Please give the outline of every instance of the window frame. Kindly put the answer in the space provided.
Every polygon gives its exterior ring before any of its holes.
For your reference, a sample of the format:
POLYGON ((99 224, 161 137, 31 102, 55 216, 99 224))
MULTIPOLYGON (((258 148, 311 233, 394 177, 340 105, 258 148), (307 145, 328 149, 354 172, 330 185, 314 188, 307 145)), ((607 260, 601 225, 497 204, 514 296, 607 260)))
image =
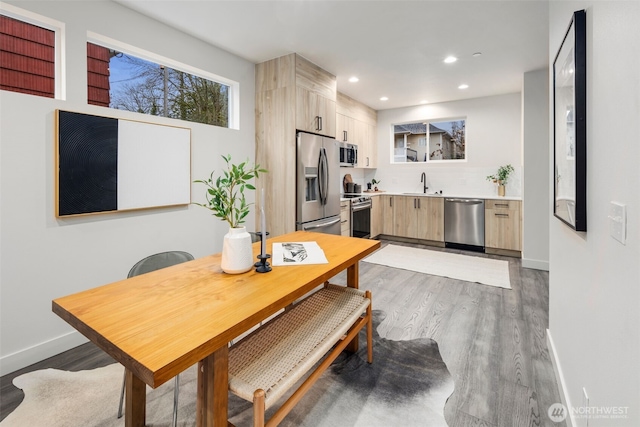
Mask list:
POLYGON ((452 117, 425 119, 421 120, 410 120, 392 123, 390 127, 391 138, 390 139, 390 164, 395 165, 415 165, 419 164, 426 165, 462 163, 468 162, 469 157, 466 142, 466 129, 468 120, 466 116, 452 116, 452 117), (446 122, 454 122, 457 121, 464 121, 465 125, 465 159, 441 159, 431 160, 427 154, 427 160, 425 161, 407 162, 409 161, 400 162, 395 160, 395 143, 396 137, 395 130, 395 126, 411 124, 425 124, 427 130, 426 135, 426 152, 429 152, 431 141, 430 133, 428 131, 430 124, 446 122))
MULTIPOLYGON (((239 120, 240 115, 239 102, 239 95, 240 93, 239 82, 218 75, 148 51, 126 43, 89 31, 87 31, 87 42, 126 53, 144 60, 167 66, 176 70, 191 74, 198 77, 223 84, 229 87, 228 106, 228 129, 233 129, 238 130, 240 125, 239 120)), ((198 122, 188 122, 191 123, 200 123, 198 122)))

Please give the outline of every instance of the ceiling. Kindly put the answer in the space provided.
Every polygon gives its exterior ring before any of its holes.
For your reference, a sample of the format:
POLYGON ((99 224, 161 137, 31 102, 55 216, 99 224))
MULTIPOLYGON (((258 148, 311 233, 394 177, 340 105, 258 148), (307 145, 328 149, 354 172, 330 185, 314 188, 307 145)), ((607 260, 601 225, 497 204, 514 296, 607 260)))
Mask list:
POLYGON ((521 91, 523 73, 548 66, 548 2, 519 0, 499 1, 433 1, 429 0, 343 1, 300 0, 290 1, 264 0, 260 1, 114 0, 130 8, 248 60, 257 63, 295 52, 337 76, 338 90, 378 110, 417 105, 424 101, 435 103, 521 91), (450 65, 442 61, 449 55, 457 56, 458 61, 450 65), (356 75, 360 80, 353 84, 347 80, 356 75), (457 89, 463 83, 469 85, 468 89, 457 89), (389 97, 387 101, 380 101, 381 96, 389 97))

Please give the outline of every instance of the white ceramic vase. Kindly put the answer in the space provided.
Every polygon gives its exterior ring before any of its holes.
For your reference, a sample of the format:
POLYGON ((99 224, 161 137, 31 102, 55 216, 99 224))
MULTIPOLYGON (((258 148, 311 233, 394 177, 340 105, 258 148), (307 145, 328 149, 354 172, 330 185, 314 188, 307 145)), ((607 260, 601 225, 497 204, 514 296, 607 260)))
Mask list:
POLYGON ((230 274, 239 274, 249 271, 254 265, 251 236, 246 230, 246 227, 239 227, 235 228, 230 228, 228 232, 224 237, 221 263, 221 267, 224 272, 230 274))

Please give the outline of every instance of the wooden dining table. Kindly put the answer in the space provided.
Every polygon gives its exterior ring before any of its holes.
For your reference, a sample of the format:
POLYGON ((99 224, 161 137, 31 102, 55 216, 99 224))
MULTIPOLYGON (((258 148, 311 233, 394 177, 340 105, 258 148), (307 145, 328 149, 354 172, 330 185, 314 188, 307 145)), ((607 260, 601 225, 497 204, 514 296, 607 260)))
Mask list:
MULTIPOLYGON (((381 246, 379 241, 300 231, 268 239, 266 252, 271 253, 273 242, 317 242, 328 260, 326 264, 274 266, 270 273, 258 273, 253 269, 246 273, 233 275, 224 273, 220 266, 222 254, 216 254, 55 299, 51 304, 54 312, 125 367, 126 375, 125 426, 145 426, 146 385, 156 388, 196 363, 198 367, 196 418, 196 426, 228 427, 228 343, 254 326, 346 269, 347 286, 359 288, 358 262, 381 246)), ((260 252, 260 243, 253 243, 254 256, 260 252)), ((358 343, 355 339, 349 350, 356 351, 358 343)))

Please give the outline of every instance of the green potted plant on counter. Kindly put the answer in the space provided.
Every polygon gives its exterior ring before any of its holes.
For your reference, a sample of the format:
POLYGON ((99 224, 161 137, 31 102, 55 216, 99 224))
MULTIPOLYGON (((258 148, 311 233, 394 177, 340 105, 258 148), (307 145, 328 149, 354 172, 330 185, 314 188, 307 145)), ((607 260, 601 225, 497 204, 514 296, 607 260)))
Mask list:
POLYGON ((206 203, 193 203, 211 210, 214 216, 229 224, 229 231, 224 237, 221 266, 226 273, 235 274, 246 272, 254 265, 251 243, 251 236, 243 225, 249 212, 251 203, 247 203, 245 196, 245 190, 255 190, 255 187, 248 181, 258 177, 260 173, 266 173, 266 169, 261 169, 259 165, 249 165, 248 161, 236 165, 231 163, 231 156, 222 156, 227 168, 222 175, 214 179, 214 171, 212 171, 209 178, 205 180, 196 180, 195 183, 200 183, 206 185, 206 203))
POLYGON ((496 174, 487 176, 486 179, 498 184, 498 196, 505 196, 505 185, 507 184, 510 174, 514 172, 514 168, 511 164, 507 164, 509 165, 500 166, 496 174))

